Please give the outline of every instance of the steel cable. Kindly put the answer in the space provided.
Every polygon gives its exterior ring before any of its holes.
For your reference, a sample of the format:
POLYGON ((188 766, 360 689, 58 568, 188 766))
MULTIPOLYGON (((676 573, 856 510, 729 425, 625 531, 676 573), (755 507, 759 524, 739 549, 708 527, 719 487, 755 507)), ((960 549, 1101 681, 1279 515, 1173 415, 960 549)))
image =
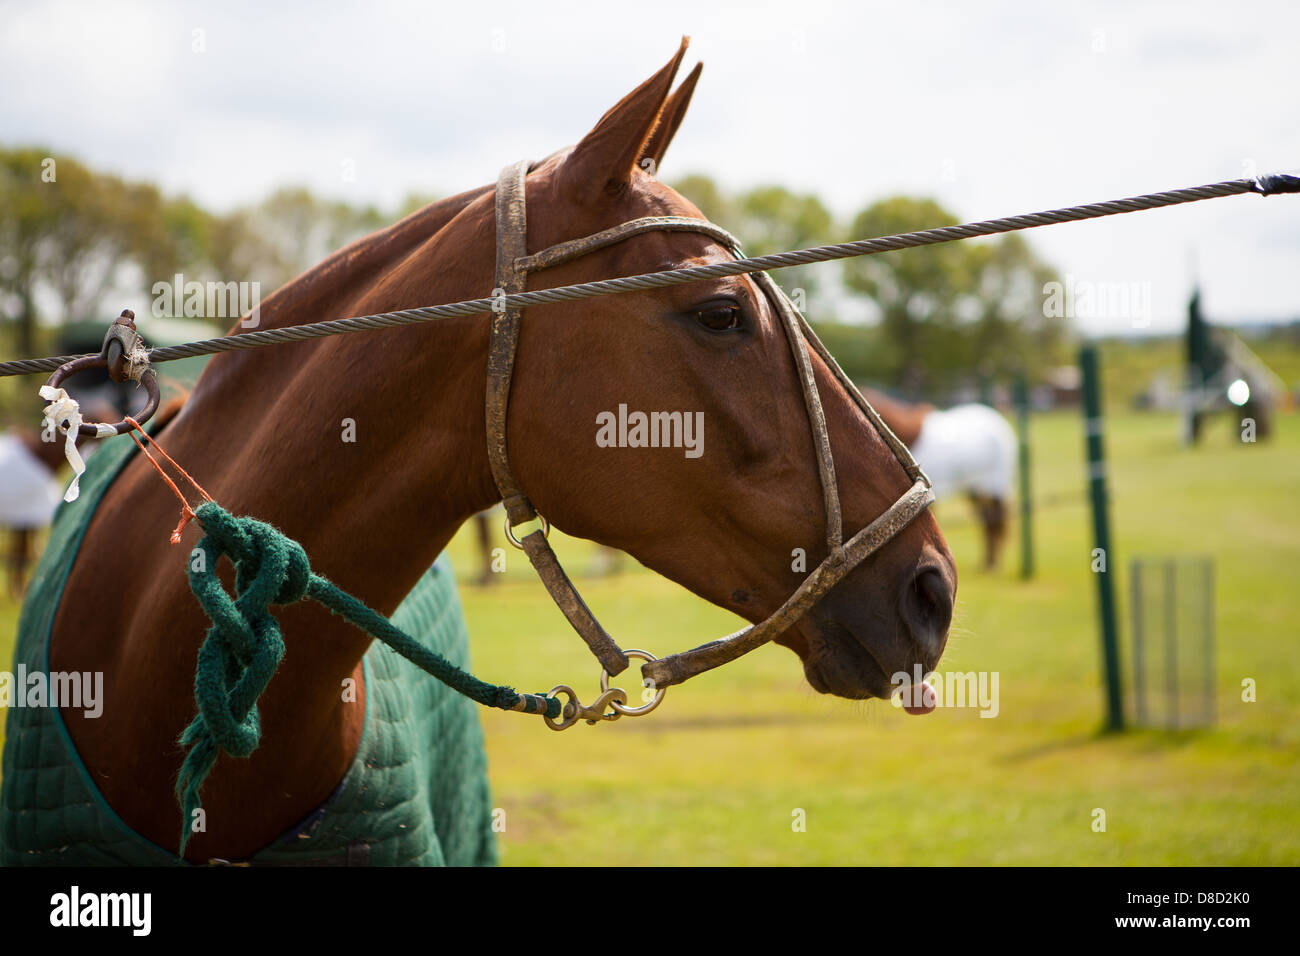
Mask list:
MULTIPOLYGON (((1250 179, 1241 179, 1029 214, 848 242, 711 264, 453 303, 232 335, 149 350, 149 361, 154 364, 202 355, 312 339, 339 334, 403 326, 445 318, 476 315, 511 308, 550 304, 664 287, 702 280, 868 255, 1067 222, 1079 221, 1253 192, 1265 195, 1300 192, 1300 176, 1278 174, 1250 179)), ((0 362, 0 377, 51 371, 81 355, 0 362)))

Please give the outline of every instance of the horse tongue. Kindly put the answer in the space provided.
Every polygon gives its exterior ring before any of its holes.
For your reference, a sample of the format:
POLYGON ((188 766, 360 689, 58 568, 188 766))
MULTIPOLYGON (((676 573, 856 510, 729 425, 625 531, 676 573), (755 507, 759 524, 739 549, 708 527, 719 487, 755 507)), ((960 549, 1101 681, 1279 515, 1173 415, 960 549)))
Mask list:
POLYGON ((919 694, 912 692, 913 699, 919 698, 920 704, 904 704, 903 708, 908 714, 918 716, 930 713, 936 709, 937 696, 932 686, 926 681, 922 681, 919 687, 919 694))

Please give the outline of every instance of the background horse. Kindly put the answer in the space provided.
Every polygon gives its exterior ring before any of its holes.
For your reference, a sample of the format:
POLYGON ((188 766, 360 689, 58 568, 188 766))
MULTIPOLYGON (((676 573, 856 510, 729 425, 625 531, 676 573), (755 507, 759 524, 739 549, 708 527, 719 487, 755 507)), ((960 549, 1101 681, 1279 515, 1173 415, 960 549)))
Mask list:
POLYGON ((63 441, 43 442, 39 436, 28 431, 15 429, 0 435, 0 526, 9 530, 9 545, 6 556, 9 592, 16 598, 23 593, 27 571, 32 558, 32 543, 36 533, 49 523, 60 501, 61 493, 55 474, 64 459, 63 441))
POLYGON ((997 566, 1008 527, 1010 501, 1016 478, 1018 440, 1010 424, 994 408, 979 404, 964 404, 943 411, 930 404, 908 404, 875 390, 862 389, 864 395, 900 439, 907 445, 932 482, 937 498, 965 492, 974 505, 985 543, 984 568, 989 571, 997 566))
MULTIPOLYGON (((9 591, 14 598, 20 599, 25 589, 27 574, 32 562, 36 535, 49 524, 61 500, 57 474, 65 462, 64 436, 51 434, 48 441, 45 434, 29 428, 14 428, 0 435, 0 528, 9 529, 7 557, 9 591)), ((125 393, 102 374, 101 378, 113 388, 105 387, 92 375, 89 382, 70 383, 66 391, 77 401, 87 419, 112 421, 120 419, 128 405, 114 401, 125 393)), ((98 350, 98 344, 65 340, 58 343, 65 355, 98 350)), ((84 456, 93 455, 98 446, 83 449, 84 456)))
MULTIPOLYGON (((817 461, 794 360, 773 306, 750 277, 741 276, 529 310, 520 335, 507 434, 515 474, 540 512, 567 533, 617 547, 698 595, 755 623, 773 613, 802 580, 791 553, 803 548, 810 566, 828 555, 817 461), (708 435, 704 455, 686 460, 679 449, 597 447, 596 415, 620 406, 702 412, 708 435)), ((475 316, 215 356, 182 409, 157 434, 168 450, 226 509, 270 522, 303 545, 315 569, 384 614, 391 614, 465 520, 499 500, 488 464, 484 409, 489 319, 475 316), (355 424, 355 442, 341 440, 345 419, 355 424)), ((126 826, 162 847, 175 847, 182 820, 172 791, 181 759, 175 740, 194 715, 194 664, 207 624, 187 585, 185 566, 199 533, 191 527, 179 549, 168 544, 176 502, 139 455, 110 487, 86 531, 52 625, 50 667, 103 673, 106 707, 98 721, 65 710, 68 733, 99 792, 126 826)), ((338 693, 348 679, 363 687, 368 637, 317 606, 299 602, 278 612, 288 650, 261 702, 262 742, 246 760, 221 756, 203 792, 208 828, 190 839, 186 859, 246 858, 307 817, 335 791, 348 770, 363 730, 364 710, 338 693)), ((814 689, 848 698, 887 697, 895 672, 932 671, 944 649, 956 585, 954 560, 928 511, 860 565, 778 640, 797 654, 814 689)), ((262 301, 262 329, 478 297, 494 286, 496 191, 491 185, 444 199, 340 251, 262 301)), ((670 92, 686 44, 666 66, 613 107, 579 144, 534 165, 526 183, 528 249, 538 249, 652 214, 703 218, 694 206, 652 176, 683 117, 700 70, 670 92)), ((849 394, 814 355, 848 532, 864 528, 912 486, 907 474, 849 394)), ((547 271, 539 287, 728 259, 728 251, 703 234, 650 232, 547 271)))

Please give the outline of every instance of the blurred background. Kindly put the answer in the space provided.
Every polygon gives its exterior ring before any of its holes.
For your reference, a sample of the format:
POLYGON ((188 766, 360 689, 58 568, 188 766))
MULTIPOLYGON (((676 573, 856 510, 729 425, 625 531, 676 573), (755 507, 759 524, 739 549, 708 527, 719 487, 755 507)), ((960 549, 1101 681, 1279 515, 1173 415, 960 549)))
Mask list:
MULTIPOLYGON (((936 507, 961 573, 956 620, 942 669, 1000 675, 997 718, 948 706, 918 721, 882 702, 856 703, 815 696, 792 655, 774 646, 673 690, 653 717, 553 736, 511 715, 484 714, 506 863, 1295 863, 1300 860, 1300 668, 1294 652, 1297 612, 1300 341, 1300 199, 1247 196, 774 273, 851 376, 908 409, 984 403, 1016 427, 1021 470, 1004 498, 1000 560, 987 561, 988 504, 954 493, 936 507), (1105 443, 1123 733, 1101 733, 1108 717, 1085 443, 1080 346, 1098 349, 1105 443), (1213 579, 1166 570, 1207 561, 1213 579)), ((0 359, 97 351, 108 321, 130 307, 151 346, 226 333, 240 312, 214 314, 210 296, 161 295, 158 289, 258 282, 263 297, 334 250, 432 201, 492 181, 503 164, 575 143, 611 105, 666 62, 685 33, 705 72, 660 176, 758 254, 1281 171, 1300 164, 1300 88, 1294 42, 1300 11, 1283 3, 1181 4, 869 3, 454 6, 323 3, 277 10, 251 4, 0 4, 0 359)), ((452 545, 479 673, 522 686, 595 688, 590 661, 517 552, 505 553, 496 515, 485 528, 465 528, 452 545)), ((619 643, 664 654, 731 632, 739 622, 621 556, 560 536, 559 551, 619 643)), ((23 571, 41 547, 40 523, 15 521, 6 549, 9 577, 0 608, 0 656, 8 661, 23 571)), ((0 428, 29 448, 40 421, 37 377, 0 378, 0 428)), ((106 382, 82 398, 129 410, 140 397, 106 382)), ((186 388, 202 370, 201 359, 162 367, 171 388, 186 388)))

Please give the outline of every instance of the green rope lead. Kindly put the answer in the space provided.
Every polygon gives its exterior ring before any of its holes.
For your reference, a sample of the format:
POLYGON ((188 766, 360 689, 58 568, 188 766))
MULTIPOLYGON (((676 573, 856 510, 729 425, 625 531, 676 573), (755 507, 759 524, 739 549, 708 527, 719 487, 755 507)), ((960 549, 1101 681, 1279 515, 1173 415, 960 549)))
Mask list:
POLYGON ((199 653, 194 687, 198 714, 178 739, 188 749, 175 788, 183 814, 180 854, 184 855, 195 810, 200 807, 199 789, 213 767, 221 749, 234 756, 247 757, 259 746, 261 731, 257 703, 283 657, 285 648, 278 621, 270 612, 270 604, 288 605, 308 596, 389 647, 454 690, 485 706, 522 711, 559 718, 562 708, 558 698, 528 694, 478 680, 398 628, 391 621, 311 570, 304 549, 269 524, 247 517, 235 517, 215 503, 206 502, 194 512, 205 533, 198 546, 205 560, 189 563, 189 585, 212 624, 199 653), (229 556, 236 568, 234 600, 224 589, 215 571, 221 554, 229 556))

